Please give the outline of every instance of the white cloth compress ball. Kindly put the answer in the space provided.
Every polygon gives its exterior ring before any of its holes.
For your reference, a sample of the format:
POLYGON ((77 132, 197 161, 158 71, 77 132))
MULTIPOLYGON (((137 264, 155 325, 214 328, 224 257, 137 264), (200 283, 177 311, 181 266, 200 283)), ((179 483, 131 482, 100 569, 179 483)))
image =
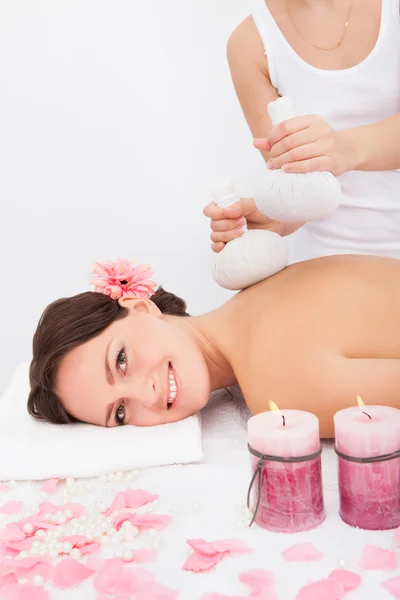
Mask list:
MULTIPOLYGON (((337 178, 328 171, 318 171, 303 174, 287 173, 280 169, 273 169, 266 172, 257 186, 255 196, 256 206, 261 213, 275 220, 282 222, 300 222, 320 219, 329 215, 337 209, 341 200, 341 189, 337 178)), ((301 116, 296 110, 291 98, 284 96, 268 105, 268 111, 273 124, 276 125, 290 118, 301 116)))
MULTIPOLYGON (((227 243, 222 251, 214 255, 212 273, 216 282, 223 287, 230 290, 240 290, 248 287, 280 271, 287 266, 289 258, 289 250, 286 240, 276 233, 263 230, 250 230, 246 227, 245 232, 242 236, 227 243)), ((241 199, 232 181, 214 187, 212 193, 214 202, 220 207, 226 207, 241 199)))

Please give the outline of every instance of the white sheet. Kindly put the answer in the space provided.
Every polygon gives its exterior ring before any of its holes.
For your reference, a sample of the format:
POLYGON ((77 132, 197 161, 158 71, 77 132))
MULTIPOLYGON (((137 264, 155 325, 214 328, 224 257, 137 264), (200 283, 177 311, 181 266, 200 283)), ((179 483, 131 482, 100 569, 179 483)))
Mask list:
MULTIPOLYGON (((344 524, 339 518, 336 479, 336 460, 331 448, 324 448, 323 456, 326 520, 317 530, 293 535, 270 533, 254 525, 251 529, 238 525, 242 518, 239 509, 245 503, 250 474, 249 458, 246 446, 246 422, 249 414, 238 396, 232 402, 226 393, 215 398, 202 413, 203 442, 205 454, 202 464, 178 465, 145 469, 131 484, 123 483, 104 485, 98 477, 87 481, 92 489, 73 498, 89 508, 99 499, 109 502, 116 491, 127 487, 140 488, 160 495, 155 512, 159 514, 174 514, 177 507, 186 507, 174 517, 174 521, 162 534, 162 545, 156 562, 141 565, 155 574, 159 582, 181 591, 180 600, 199 600, 204 593, 213 591, 247 597, 250 589, 238 582, 238 575, 247 569, 260 568, 272 570, 277 578, 276 590, 280 600, 294 600, 300 587, 309 581, 321 578, 340 566, 360 573, 363 580, 361 587, 347 596, 353 600, 389 600, 393 598, 379 583, 400 574, 399 568, 396 572, 363 572, 357 567, 365 544, 369 543, 386 548, 392 547, 393 531, 375 532, 356 530, 344 524), (228 557, 207 574, 195 574, 183 571, 182 566, 188 555, 187 538, 200 537, 210 541, 223 538, 240 538, 254 551, 246 555, 228 557), (280 552, 289 546, 304 541, 311 541, 325 554, 321 561, 304 563, 284 563, 280 552), (194 508, 199 502, 203 506, 194 508)), ((78 588, 63 592, 53 588, 51 584, 45 585, 54 599, 92 600, 96 598, 91 578, 78 588)), ((29 498, 30 505, 40 500, 36 484, 21 483, 5 494, 0 494, 0 505, 10 499, 29 498)), ((130 547, 150 547, 153 537, 141 534, 130 547)), ((61 491, 50 499, 56 503, 61 500, 61 491)), ((2 517, 2 526, 14 518, 2 517)), ((103 547, 104 556, 110 552, 103 547)))

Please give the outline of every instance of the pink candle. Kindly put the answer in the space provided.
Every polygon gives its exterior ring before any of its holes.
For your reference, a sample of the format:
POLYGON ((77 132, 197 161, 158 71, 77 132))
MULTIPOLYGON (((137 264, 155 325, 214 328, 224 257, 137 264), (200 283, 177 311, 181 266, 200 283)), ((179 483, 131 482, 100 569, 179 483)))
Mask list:
POLYGON ((320 524, 325 519, 322 487, 319 426, 318 418, 311 413, 295 410, 283 410, 279 412, 266 412, 251 417, 248 422, 248 441, 253 471, 253 510, 258 506, 254 519, 259 526, 272 531, 283 532, 295 532, 309 530, 320 524), (260 456, 254 455, 252 451, 267 457, 263 460, 260 456), (263 461, 260 465, 260 457, 263 461))
POLYGON ((361 408, 353 407, 339 411, 334 417, 336 448, 338 452, 338 470, 341 519, 350 525, 369 530, 380 530, 396 528, 400 525, 400 410, 383 406, 362 406, 361 408), (379 460, 379 457, 389 457, 397 452, 397 457, 389 460, 379 460), (376 459, 372 462, 357 462, 352 459, 370 460, 376 459))

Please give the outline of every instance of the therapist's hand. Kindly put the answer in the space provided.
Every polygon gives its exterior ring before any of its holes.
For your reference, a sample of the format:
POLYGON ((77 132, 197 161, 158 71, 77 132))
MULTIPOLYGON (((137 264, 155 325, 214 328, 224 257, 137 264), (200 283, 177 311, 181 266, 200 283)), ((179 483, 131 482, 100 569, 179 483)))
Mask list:
POLYGON ((267 164, 268 168, 277 169, 283 167, 284 171, 292 173, 306 173, 325 170, 330 172, 337 177, 351 168, 351 157, 342 133, 334 131, 323 118, 317 115, 305 115, 305 116, 289 119, 273 127, 270 134, 269 138, 257 138, 252 142, 256 148, 270 154, 270 158, 267 164))
POLYGON ((254 198, 241 198, 241 200, 226 208, 220 208, 213 202, 208 203, 203 210, 203 214, 207 217, 211 219, 210 226, 212 231, 210 236, 212 241, 211 247, 214 252, 220 252, 224 247, 226 243, 244 234, 243 227, 247 221, 248 229, 262 229, 272 231, 282 235, 286 235, 293 232, 301 226, 301 224, 290 225, 280 223, 269 218, 260 213, 256 207, 254 198))

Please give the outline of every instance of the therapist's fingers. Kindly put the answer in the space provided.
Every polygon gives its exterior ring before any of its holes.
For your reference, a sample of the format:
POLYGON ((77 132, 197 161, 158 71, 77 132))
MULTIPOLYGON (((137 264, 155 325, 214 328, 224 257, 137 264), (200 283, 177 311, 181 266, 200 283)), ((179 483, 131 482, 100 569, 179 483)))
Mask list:
POLYGON ((228 207, 224 208, 219 207, 212 201, 204 207, 203 212, 204 215, 212 220, 216 221, 226 219, 232 219, 239 218, 243 216, 242 210, 239 201, 232 205, 228 207))
POLYGON ((216 232, 229 231, 234 229, 238 227, 243 227, 246 223, 246 218, 242 217, 238 219, 231 219, 211 220, 210 225, 211 229, 216 232))
POLYGON ((225 247, 225 243, 220 242, 218 243, 213 243, 212 242, 211 247, 213 251, 213 252, 218 253, 225 247))

